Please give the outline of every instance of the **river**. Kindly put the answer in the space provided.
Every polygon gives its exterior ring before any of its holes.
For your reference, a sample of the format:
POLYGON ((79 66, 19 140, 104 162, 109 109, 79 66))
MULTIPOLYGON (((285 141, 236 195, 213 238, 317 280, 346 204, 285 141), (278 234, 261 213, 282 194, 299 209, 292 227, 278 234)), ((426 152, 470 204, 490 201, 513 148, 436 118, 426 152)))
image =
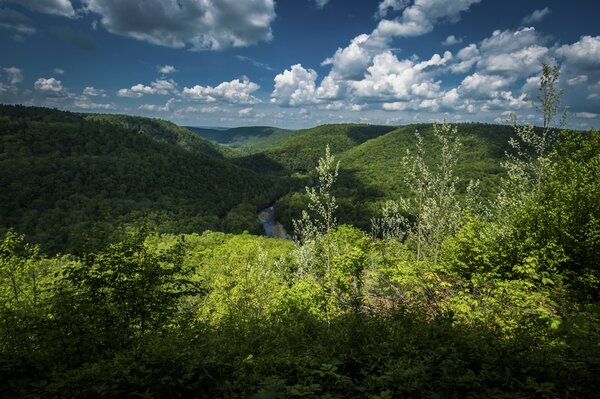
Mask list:
POLYGON ((272 237, 287 239, 291 239, 291 236, 287 232, 282 224, 276 221, 273 206, 271 206, 262 210, 258 215, 258 217, 264 229, 267 236, 272 237))

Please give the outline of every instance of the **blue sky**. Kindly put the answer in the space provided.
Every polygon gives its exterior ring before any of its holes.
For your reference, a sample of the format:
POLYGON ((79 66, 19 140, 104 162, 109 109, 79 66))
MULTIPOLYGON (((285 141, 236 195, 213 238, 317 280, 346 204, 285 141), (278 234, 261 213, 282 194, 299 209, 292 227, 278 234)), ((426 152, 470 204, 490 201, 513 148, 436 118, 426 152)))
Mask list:
POLYGON ((0 0, 0 102, 48 106, 76 111, 122 113, 164 118, 184 125, 207 126, 269 125, 292 128, 309 127, 324 123, 353 122, 400 124, 433 120, 502 122, 512 112, 516 112, 521 121, 536 123, 539 119, 530 100, 535 97, 542 61, 560 66, 564 104, 569 106, 568 126, 586 129, 600 126, 600 1, 491 0, 55 0, 0 0))

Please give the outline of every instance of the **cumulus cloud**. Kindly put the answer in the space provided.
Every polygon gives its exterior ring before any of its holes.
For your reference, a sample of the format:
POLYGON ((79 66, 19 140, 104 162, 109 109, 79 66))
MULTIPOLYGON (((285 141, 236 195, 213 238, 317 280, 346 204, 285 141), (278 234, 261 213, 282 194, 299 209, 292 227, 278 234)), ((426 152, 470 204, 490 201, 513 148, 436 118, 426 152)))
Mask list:
POLYGON ((378 6, 378 10, 375 15, 376 18, 385 18, 390 11, 399 11, 405 8, 408 4, 408 0, 382 0, 378 6))
MULTIPOLYGON (((479 45, 471 44, 460 50, 455 57, 455 61, 450 67, 450 71, 454 73, 466 73, 475 67, 475 72, 464 78, 458 89, 461 96, 477 99, 484 99, 499 98, 502 92, 521 79, 526 79, 532 75, 539 73, 541 64, 552 60, 551 50, 543 45, 543 40, 533 28, 525 28, 514 31, 508 30, 503 31, 495 30, 490 37, 484 39, 479 45)), ((509 99, 508 95, 503 98, 509 99)))
MULTIPOLYGON (((460 14, 481 0, 457 0, 450 2, 443 0, 415 0, 412 5, 407 6, 408 2, 403 0, 382 0, 379 5, 376 17, 384 18, 390 11, 402 11, 401 15, 393 20, 384 19, 379 22, 375 30, 370 34, 362 34, 353 38, 347 47, 337 49, 334 55, 322 61, 322 66, 331 65, 331 70, 318 89, 317 98, 337 98, 344 93, 346 85, 352 87, 360 92, 373 92, 378 90, 367 87, 370 83, 364 80, 368 68, 372 67, 375 58, 390 51, 391 38, 400 37, 417 36, 427 33, 433 29, 434 24, 445 19, 456 23, 460 18, 460 14)), ((306 89, 296 88, 291 91, 296 93, 307 92, 303 97, 310 97, 310 91, 314 86, 309 85, 306 89)), ((287 104, 292 105, 299 101, 291 101, 287 104)), ((453 41, 459 42, 454 36, 453 41)))
POLYGON ((11 2, 27 8, 33 11, 44 13, 48 14, 57 15, 68 17, 75 17, 76 14, 70 1, 68 0, 3 0, 6 2, 11 2))
POLYGON ((446 46, 450 46, 462 43, 463 40, 460 38, 458 38, 453 35, 449 35, 442 43, 442 45, 446 46))
POLYGON ((129 89, 125 88, 118 90, 117 95, 121 97, 136 98, 140 98, 146 94, 167 95, 173 93, 177 91, 177 84, 174 80, 170 79, 157 79, 148 86, 140 83, 133 86, 129 89))
POLYGON ((568 64, 572 65, 584 70, 596 70, 600 69, 600 36, 583 36, 574 44, 561 46, 556 52, 558 56, 563 57, 568 64))
POLYGON ((541 22, 545 17, 551 13, 551 10, 547 7, 546 7, 542 9, 537 9, 535 10, 530 14, 524 17, 522 21, 523 24, 531 24, 539 22, 541 22))
POLYGON ((275 86, 271 96, 271 102, 289 106, 295 106, 305 104, 313 104, 317 102, 316 93, 316 86, 317 72, 311 69, 304 69, 301 64, 297 64, 279 74, 274 78, 275 86))
POLYGON ((39 91, 46 94, 52 94, 56 95, 62 93, 64 89, 61 81, 54 78, 38 78, 34 84, 34 88, 39 91))
POLYGON ((454 73, 465 73, 469 71, 480 59, 480 55, 479 50, 476 45, 472 43, 467 46, 463 48, 457 53, 455 58, 456 62, 450 66, 450 70, 454 73))
POLYGON ((271 23, 275 17, 274 0, 248 0, 244 1, 226 0, 215 0, 211 1, 201 0, 83 0, 87 10, 100 15, 102 24, 109 32, 149 42, 158 45, 176 48, 188 47, 193 50, 222 49, 229 47, 243 47, 272 39, 271 23))
POLYGON ((443 57, 436 54, 429 60, 418 63, 408 59, 400 60, 388 50, 374 57, 373 65, 368 68, 367 73, 362 80, 350 83, 353 94, 363 99, 390 100, 407 100, 414 97, 425 98, 432 98, 438 95, 440 91, 440 82, 433 81, 433 79, 426 69, 446 64, 452 57, 451 52, 446 52, 443 57))
POLYGON ((419 36, 431 32, 435 24, 443 20, 448 20, 454 23, 459 21, 461 13, 468 10, 472 5, 480 2, 482 0, 456 0, 452 1, 442 0, 415 0, 411 6, 404 8, 401 15, 397 18, 393 20, 381 20, 372 35, 386 38, 395 37, 406 37, 419 36))
POLYGON ((459 87, 461 93, 477 99, 483 99, 492 98, 498 95, 498 89, 507 88, 513 81, 511 79, 498 75, 486 75, 476 71, 475 73, 464 78, 459 87))
POLYGON ((224 82, 214 87, 210 86, 206 86, 196 85, 192 87, 184 87, 182 95, 187 98, 196 100, 200 100, 208 102, 221 101, 238 104, 254 104, 261 101, 251 94, 255 92, 261 87, 257 84, 246 78, 241 79, 235 79, 229 82, 224 82))
POLYGON ((365 33, 354 38, 346 48, 338 48, 334 55, 324 60, 321 65, 332 65, 332 73, 339 79, 360 79, 363 75, 365 70, 369 66, 374 55, 386 49, 378 43, 374 43, 370 40, 370 36, 365 33))
POLYGON ((158 67, 158 71, 162 74, 170 74, 176 72, 177 72, 177 70, 174 66, 170 65, 163 65, 165 66, 160 66, 158 67))

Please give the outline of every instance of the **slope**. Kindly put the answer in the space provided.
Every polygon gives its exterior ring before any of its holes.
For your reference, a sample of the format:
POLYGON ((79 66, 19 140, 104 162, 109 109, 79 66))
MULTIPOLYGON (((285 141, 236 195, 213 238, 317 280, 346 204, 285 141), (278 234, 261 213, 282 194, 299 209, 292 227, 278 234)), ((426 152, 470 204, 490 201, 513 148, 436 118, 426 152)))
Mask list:
POLYGON ((187 127, 187 129, 208 140, 237 149, 245 153, 255 153, 278 145, 284 141, 285 137, 293 132, 290 130, 282 129, 274 127, 262 126, 251 126, 247 127, 241 127, 233 128, 221 131, 214 129, 195 127, 187 127))
POLYGON ((220 158, 231 156, 233 153, 228 148, 218 145, 191 132, 185 128, 168 121, 157 119, 125 115, 97 114, 86 114, 85 118, 91 121, 108 124, 136 131, 146 135, 160 142, 172 144, 179 146, 189 151, 220 158))
POLYGON ((252 168, 258 168, 262 171, 281 169, 286 173, 300 172, 305 173, 313 169, 322 155, 325 147, 329 145, 333 154, 339 154, 366 141, 384 134, 394 129, 394 126, 384 126, 361 124, 330 124, 297 131, 285 137, 281 144, 276 147, 268 149, 260 153, 252 155, 241 160, 242 164, 252 168))
POLYGON ((161 231, 188 232, 220 228, 231 211, 254 224, 247 228, 255 231, 257 224, 255 210, 272 199, 277 186, 274 181, 232 164, 212 147, 203 147, 200 141, 188 140, 184 133, 173 143, 173 130, 161 130, 162 122, 138 118, 86 115, 41 108, 14 106, 0 106, 0 187, 0 230, 12 228, 27 234, 31 241, 41 243, 44 249, 50 251, 75 250, 102 240, 116 225, 144 220, 159 227, 161 231), (153 136, 140 132, 139 126, 152 126, 153 136), (135 127, 126 125, 135 121, 135 127), (114 122, 127 121, 125 125, 114 122))
MULTIPOLYGON (((334 190, 339 202, 339 220, 343 223, 350 223, 365 229, 369 228, 370 218, 378 214, 382 203, 388 199, 397 199, 409 193, 404 177, 406 173, 402 162, 408 150, 414 153, 416 144, 415 131, 419 131, 423 139, 428 163, 434 163, 439 154, 439 147, 434 140, 432 123, 403 126, 353 146, 331 144, 334 153, 340 162, 340 174, 334 190)), ((508 140, 513 131, 510 126, 473 123, 457 125, 461 146, 455 174, 460 179, 458 187, 460 193, 465 194, 469 180, 480 180, 481 195, 486 199, 492 198, 497 192, 499 180, 503 173, 501 162, 508 148, 508 140)), ((306 201, 302 190, 298 190, 278 200, 275 206, 276 216, 287 228, 291 228, 291 220, 298 217, 302 209, 306 208, 306 201)), ((321 143, 310 149, 304 148, 303 153, 311 153, 311 157, 291 159, 288 163, 292 165, 297 164, 299 159, 304 159, 311 172, 316 163, 313 156, 317 158, 323 155, 324 145, 321 143)))

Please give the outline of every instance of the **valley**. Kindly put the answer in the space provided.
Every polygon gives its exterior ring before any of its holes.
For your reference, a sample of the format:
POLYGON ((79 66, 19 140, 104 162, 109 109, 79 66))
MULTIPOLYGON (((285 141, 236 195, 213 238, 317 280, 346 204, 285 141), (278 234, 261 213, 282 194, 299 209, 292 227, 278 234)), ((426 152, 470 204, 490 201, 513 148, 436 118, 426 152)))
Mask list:
POLYGON ((542 385, 522 386, 533 380, 553 391, 585 396, 596 389, 596 346, 598 286, 598 201, 600 138, 597 132, 557 131, 552 149, 529 162, 515 157, 511 140, 526 138, 519 128, 539 138, 544 129, 475 123, 384 126, 361 124, 330 124, 294 131, 262 127, 197 132, 163 120, 131 116, 75 113, 43 108, 0 105, 0 272, 2 368, 0 383, 6 392, 54 395, 96 396, 109 381, 111 395, 122 396, 145 387, 157 395, 228 396, 231 375, 235 375, 237 397, 266 392, 284 397, 297 392, 320 396, 385 392, 488 395, 489 389, 529 394, 542 385), (297 378, 314 382, 301 385, 297 378))

